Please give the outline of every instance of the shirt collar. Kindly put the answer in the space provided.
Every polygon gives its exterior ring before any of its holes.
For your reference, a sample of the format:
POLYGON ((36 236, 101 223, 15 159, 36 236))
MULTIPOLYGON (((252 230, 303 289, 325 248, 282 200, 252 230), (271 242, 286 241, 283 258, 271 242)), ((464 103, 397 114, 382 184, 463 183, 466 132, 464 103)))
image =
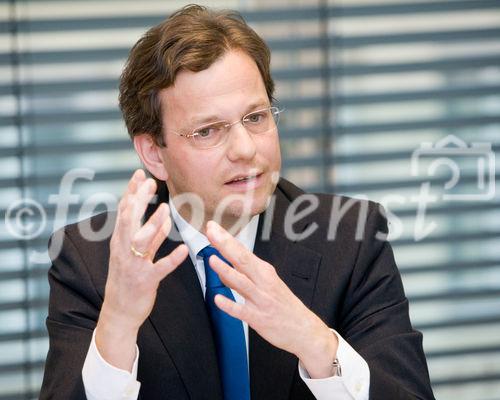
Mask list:
MULTIPOLYGON (((176 209, 171 198, 169 196, 169 205, 172 218, 184 242, 188 247, 193 264, 196 264, 196 258, 199 252, 210 243, 206 236, 204 235, 196 229, 183 218, 176 209)), ((259 220, 259 215, 254 215, 247 225, 234 237, 253 253, 259 220)))

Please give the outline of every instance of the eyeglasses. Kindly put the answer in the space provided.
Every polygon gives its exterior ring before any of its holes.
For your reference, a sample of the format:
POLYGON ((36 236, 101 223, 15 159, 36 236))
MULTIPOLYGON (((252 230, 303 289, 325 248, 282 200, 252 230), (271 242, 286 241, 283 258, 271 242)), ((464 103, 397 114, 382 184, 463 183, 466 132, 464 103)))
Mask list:
POLYGON ((243 125, 247 131, 253 134, 262 134, 271 131, 278 125, 280 112, 285 111, 275 107, 268 107, 244 115, 240 120, 231 123, 226 121, 219 121, 204 125, 195 129, 189 134, 184 134, 176 132, 171 132, 177 135, 191 139, 196 147, 206 149, 219 146, 226 142, 230 132, 231 127, 239 123, 243 125))

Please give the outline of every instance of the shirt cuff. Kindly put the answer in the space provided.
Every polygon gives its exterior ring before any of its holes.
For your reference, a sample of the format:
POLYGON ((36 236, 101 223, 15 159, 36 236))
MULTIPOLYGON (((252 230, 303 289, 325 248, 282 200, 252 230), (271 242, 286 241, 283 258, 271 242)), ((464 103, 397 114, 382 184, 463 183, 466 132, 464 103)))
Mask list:
POLYGON ((86 357, 82 371, 82 376, 87 400, 137 400, 141 383, 137 381, 137 374, 139 350, 136 344, 136 355, 131 372, 114 367, 103 359, 96 346, 95 339, 95 330, 94 330, 91 343, 86 357))
POLYGON ((339 400, 369 400, 370 373, 369 368, 367 363, 335 330, 331 329, 333 333, 337 336, 339 343, 337 351, 337 358, 341 367, 342 376, 335 376, 319 379, 311 379, 309 375, 299 360, 299 375, 306 384, 317 400, 328 400, 332 399, 339 400))

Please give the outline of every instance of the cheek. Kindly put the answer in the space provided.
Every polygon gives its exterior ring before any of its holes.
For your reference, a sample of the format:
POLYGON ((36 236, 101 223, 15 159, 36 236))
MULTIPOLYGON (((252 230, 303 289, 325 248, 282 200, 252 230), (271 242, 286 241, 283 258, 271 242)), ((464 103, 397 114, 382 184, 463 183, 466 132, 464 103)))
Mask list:
POLYGON ((171 185, 175 186, 175 191, 179 194, 182 192, 196 191, 196 181, 192 181, 196 176, 195 171, 195 167, 190 165, 190 157, 183 152, 177 151, 175 154, 171 153, 164 163, 166 169, 168 174, 168 179, 171 185))
POLYGON ((277 136, 271 141, 267 141, 262 147, 262 154, 266 159, 273 170, 279 170, 281 163, 281 154, 279 142, 277 136))
POLYGON ((183 174, 180 178, 185 180, 182 184, 196 186, 191 189, 200 193, 204 193, 203 188, 210 188, 217 179, 221 163, 220 159, 214 156, 218 154, 206 154, 197 152, 197 153, 187 155, 185 154, 179 159, 178 163, 182 165, 182 170, 183 174))

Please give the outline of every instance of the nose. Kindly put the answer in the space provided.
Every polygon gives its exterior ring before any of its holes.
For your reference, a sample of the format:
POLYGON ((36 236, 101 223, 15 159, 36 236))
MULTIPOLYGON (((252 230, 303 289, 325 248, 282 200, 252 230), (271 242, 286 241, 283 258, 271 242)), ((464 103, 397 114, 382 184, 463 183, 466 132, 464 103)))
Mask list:
POLYGON ((229 135, 227 146, 227 156, 230 161, 249 160, 253 159, 256 153, 256 145, 253 137, 241 123, 237 123, 232 126, 229 135))

